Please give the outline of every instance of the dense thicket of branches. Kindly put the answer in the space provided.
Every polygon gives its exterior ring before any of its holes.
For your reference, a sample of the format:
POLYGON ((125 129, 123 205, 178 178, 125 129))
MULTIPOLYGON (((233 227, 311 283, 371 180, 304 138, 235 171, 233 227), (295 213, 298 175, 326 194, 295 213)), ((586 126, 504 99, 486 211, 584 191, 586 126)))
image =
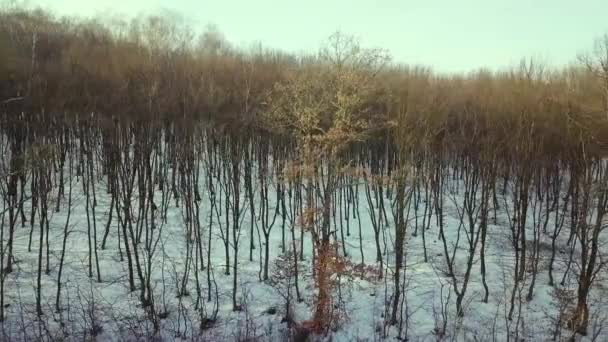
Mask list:
MULTIPOLYGON (((4 281, 14 268, 13 236, 21 224, 38 233, 38 314, 43 314, 40 299, 41 278, 49 274, 48 218, 52 211, 68 210, 63 243, 68 236, 73 176, 82 183, 88 226, 88 276, 102 282, 104 276, 98 262, 98 250, 117 246, 121 260, 127 265, 129 289, 139 292, 140 300, 156 330, 165 312, 151 280, 153 260, 161 258, 159 239, 171 204, 181 208, 187 245, 178 298, 195 292, 202 328, 213 321, 203 303, 212 300, 214 278, 209 263, 212 235, 220 234, 225 252, 224 274, 232 276, 232 308, 239 311, 238 253, 247 247, 252 261, 254 248, 265 246, 259 260, 261 280, 269 280, 269 233, 282 230, 282 251, 296 270, 293 283, 299 300, 297 261, 303 257, 304 240, 310 235, 317 291, 313 328, 331 321, 333 276, 347 268, 345 241, 361 237, 359 192, 369 205, 377 247, 371 260, 379 263, 379 278, 390 268, 394 289, 387 316, 391 325, 402 321, 406 230, 425 240, 431 226, 443 244, 446 272, 456 299, 457 314, 464 315, 463 302, 479 256, 486 303, 493 290, 486 283, 485 258, 488 226, 500 215, 508 216, 514 262, 509 320, 517 308, 516 295, 525 286, 529 299, 534 293, 541 241, 552 244, 549 278, 554 286, 569 273, 577 277, 577 304, 567 323, 571 329, 585 334, 589 322, 588 297, 595 279, 606 261, 600 244, 608 202, 608 165, 605 159, 608 145, 608 58, 600 48, 608 49, 608 40, 579 64, 552 71, 533 60, 524 60, 518 68, 502 72, 479 71, 464 75, 437 75, 424 68, 391 65, 382 50, 363 49, 350 37, 336 33, 317 56, 294 56, 259 47, 247 50, 232 48, 217 31, 209 30, 199 36, 163 17, 147 17, 116 25, 97 20, 60 19, 40 11, 6 10, 0 14, 0 133, 3 211, 0 310, 4 310, 4 281), (553 267, 558 236, 567 237, 573 267, 558 275, 553 267), (445 225, 445 208, 450 202, 457 208, 460 225, 456 228, 445 225), (394 230, 395 260, 387 260, 383 250, 387 230, 394 230), (98 198, 106 192, 111 200, 107 217, 96 211, 98 198), (462 239, 454 244, 446 239, 446 229, 457 229, 462 239), (107 241, 108 231, 116 225, 118 241, 107 241), (251 245, 239 245, 241 235, 251 235, 251 245), (464 271, 457 271, 455 259, 464 260, 464 271), (201 198, 209 203, 203 214, 201 198), (533 264, 532 276, 525 271, 533 264)), ((59 265, 56 306, 60 310, 61 269, 59 265)))

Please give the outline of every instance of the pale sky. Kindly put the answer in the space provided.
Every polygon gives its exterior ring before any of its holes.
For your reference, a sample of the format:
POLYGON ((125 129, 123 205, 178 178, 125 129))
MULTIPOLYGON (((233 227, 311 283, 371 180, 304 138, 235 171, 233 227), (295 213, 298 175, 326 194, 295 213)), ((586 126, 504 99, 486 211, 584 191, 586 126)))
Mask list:
POLYGON ((575 60, 577 54, 591 48, 594 38, 608 31, 608 0, 354 0, 147 0, 33 0, 28 3, 51 9, 58 14, 93 16, 106 13, 132 15, 170 10, 182 14, 197 31, 211 23, 215 24, 233 44, 245 45, 258 40, 266 46, 293 52, 316 52, 324 39, 337 30, 357 36, 365 47, 384 47, 390 52, 396 62, 427 65, 440 72, 463 72, 482 67, 497 69, 516 65, 522 57, 539 57, 554 67, 575 60))

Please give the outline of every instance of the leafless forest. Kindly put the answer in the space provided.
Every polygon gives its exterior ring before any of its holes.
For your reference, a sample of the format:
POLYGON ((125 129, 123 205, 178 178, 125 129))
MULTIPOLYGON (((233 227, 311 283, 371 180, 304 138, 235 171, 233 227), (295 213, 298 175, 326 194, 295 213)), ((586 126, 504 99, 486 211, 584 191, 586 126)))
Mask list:
POLYGON ((2 340, 295 340, 456 340, 503 341, 576 340, 599 341, 608 339, 608 232, 606 215, 608 204, 608 35, 589 42, 589 53, 574 57, 571 66, 555 69, 529 58, 507 71, 480 70, 464 75, 441 75, 426 68, 395 64, 383 49, 366 48, 350 35, 336 32, 314 53, 295 56, 261 46, 235 48, 213 27, 198 36, 181 23, 162 16, 123 20, 59 18, 45 12, 9 8, 0 11, 0 186, 2 204, 0 234, 0 313, 2 340))

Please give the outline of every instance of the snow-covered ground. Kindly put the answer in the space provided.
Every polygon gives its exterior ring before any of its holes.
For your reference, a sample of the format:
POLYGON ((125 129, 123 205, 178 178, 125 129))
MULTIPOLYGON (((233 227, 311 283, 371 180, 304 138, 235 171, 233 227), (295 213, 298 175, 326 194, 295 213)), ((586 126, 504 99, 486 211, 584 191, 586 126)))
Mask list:
MULTIPOLYGON (((148 340, 153 329, 141 305, 139 291, 129 292, 126 259, 121 263, 118 248, 118 222, 114 216, 105 250, 98 249, 102 282, 88 276, 88 254, 87 221, 81 182, 74 182, 73 204, 62 283, 62 311, 58 313, 54 310, 57 274, 67 210, 67 200, 63 199, 61 212, 50 211, 50 273, 42 276, 43 317, 38 320, 35 308, 35 295, 38 260, 38 226, 34 230, 32 251, 28 253, 29 222, 22 228, 19 221, 14 240, 15 270, 6 277, 6 319, 2 324, 3 340, 33 340, 42 336, 46 340, 76 340, 89 339, 93 324, 100 328, 96 341, 148 340)), ((239 245, 238 298, 244 310, 232 312, 232 275, 224 275, 225 253, 216 218, 212 231, 211 270, 219 292, 218 320, 208 329, 200 332, 195 307, 196 295, 195 274, 191 271, 188 286, 190 295, 178 298, 176 288, 184 269, 187 251, 183 206, 171 201, 166 223, 162 223, 159 248, 153 259, 152 285, 154 289, 156 307, 162 312, 166 306, 168 315, 162 319, 159 340, 175 339, 225 341, 244 339, 267 341, 285 340, 286 323, 281 322, 284 312, 284 300, 275 287, 258 279, 263 248, 257 234, 249 236, 250 221, 249 210, 245 210, 239 245), (250 238, 255 238, 254 261, 249 260, 250 238)), ((406 286, 404 315, 408 316, 402 335, 413 341, 430 341, 438 339, 437 328, 442 326, 442 314, 446 309, 447 327, 444 339, 470 341, 507 340, 508 331, 513 339, 518 319, 509 322, 506 318, 512 287, 512 275, 515 261, 507 218, 504 212, 488 230, 486 258, 488 286, 490 290, 489 303, 482 303, 483 291, 477 256, 465 298, 465 316, 457 318, 451 279, 445 275, 443 249, 434 217, 427 232, 428 262, 424 262, 421 233, 413 237, 413 226, 409 224, 406 240, 406 286)), ((330 338, 334 341, 380 340, 383 334, 385 305, 392 293, 392 283, 394 227, 389 213, 382 237, 386 275, 382 280, 364 279, 354 276, 343 276, 340 289, 345 303, 346 317, 330 338)), ((522 296, 519 336, 522 340, 535 341, 551 340, 558 312, 558 301, 552 296, 555 288, 548 285, 549 235, 542 234, 541 257, 533 300, 525 301, 530 278, 528 273, 522 296)), ((295 321, 309 320, 314 307, 310 235, 305 233, 304 260, 300 265, 300 287, 305 301, 295 304, 295 321)), ((588 341, 598 328, 608 313, 608 289, 605 270, 599 274, 589 300, 592 317, 588 341)), ((379 267, 375 260, 376 246, 370 217, 368 204, 363 186, 359 185, 362 238, 366 264, 379 267)), ((108 215, 110 201, 102 179, 97 190, 97 232, 100 245, 108 215)), ((358 223, 350 218, 351 234, 345 237, 347 256, 355 264, 361 263, 358 223)), ((564 245, 568 234, 565 228, 559 240, 554 272, 559 284, 567 263, 569 248, 564 245)), ((456 239, 459 221, 454 205, 446 198, 446 237, 452 244, 456 239)), ((275 266, 273 262, 281 253, 282 230, 278 220, 270 235, 271 274, 275 266)), ((201 184, 201 218, 203 241, 207 241, 209 229, 207 220, 210 206, 205 185, 201 184)), ((466 264, 466 251, 462 240, 456 262, 457 274, 460 280, 466 264)), ((207 269, 200 272, 205 308, 210 315, 215 301, 207 302, 207 269)), ((575 265, 566 280, 565 288, 576 290, 575 265)), ((397 327, 387 327, 388 340, 396 339, 397 327)), ((608 326, 596 339, 608 341, 608 326)), ((270 211, 274 210, 275 198, 271 196, 270 211)), ((54 204, 56 191, 52 191, 50 201, 54 204)), ((204 260, 207 254, 207 244, 203 243, 204 260)), ((291 237, 287 226, 287 240, 291 237)), ((564 338, 571 334, 564 330, 564 338)))

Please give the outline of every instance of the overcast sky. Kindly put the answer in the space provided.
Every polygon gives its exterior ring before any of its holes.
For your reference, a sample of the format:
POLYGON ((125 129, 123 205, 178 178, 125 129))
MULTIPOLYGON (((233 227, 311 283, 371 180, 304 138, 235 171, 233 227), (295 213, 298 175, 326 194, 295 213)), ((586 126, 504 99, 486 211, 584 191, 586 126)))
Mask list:
POLYGON ((131 15, 169 10, 179 13, 198 31, 210 23, 216 24, 229 41, 240 45, 260 41, 267 46, 294 52, 302 51, 315 52, 325 38, 337 30, 356 35, 367 47, 382 47, 389 50, 395 61, 432 66, 438 72, 461 72, 482 67, 497 69, 515 65, 523 57, 538 57, 555 66, 573 61, 578 53, 590 48, 595 37, 608 31, 608 0, 353 0, 109 0, 30 0, 29 4, 38 4, 59 14, 94 16, 107 13, 131 15))

